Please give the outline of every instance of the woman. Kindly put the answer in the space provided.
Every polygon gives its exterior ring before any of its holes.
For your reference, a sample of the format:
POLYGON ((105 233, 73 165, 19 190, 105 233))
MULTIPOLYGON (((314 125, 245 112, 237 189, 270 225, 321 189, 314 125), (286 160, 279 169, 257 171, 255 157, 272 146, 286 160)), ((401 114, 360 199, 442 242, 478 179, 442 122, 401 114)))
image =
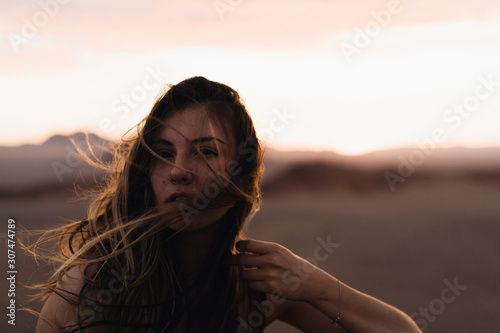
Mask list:
POLYGON ((90 207, 87 219, 56 230, 56 234, 41 239, 38 245, 58 238, 61 265, 50 282, 41 286, 46 302, 40 314, 36 332, 262 332, 263 328, 276 319, 285 321, 307 332, 420 332, 412 320, 402 312, 376 299, 356 291, 278 244, 243 238, 241 232, 244 222, 259 208, 263 152, 257 139, 252 121, 238 93, 228 86, 199 77, 193 77, 174 85, 158 99, 133 140, 128 141, 117 153, 111 176, 90 207))

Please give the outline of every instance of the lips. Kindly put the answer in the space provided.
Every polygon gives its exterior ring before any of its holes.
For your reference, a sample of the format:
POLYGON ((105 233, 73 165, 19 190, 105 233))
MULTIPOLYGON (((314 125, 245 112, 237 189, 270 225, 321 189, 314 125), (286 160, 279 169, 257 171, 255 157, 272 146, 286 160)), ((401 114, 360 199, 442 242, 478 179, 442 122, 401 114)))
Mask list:
POLYGON ((175 192, 167 198, 166 202, 168 203, 177 202, 184 202, 189 201, 190 197, 190 195, 184 192, 175 192))

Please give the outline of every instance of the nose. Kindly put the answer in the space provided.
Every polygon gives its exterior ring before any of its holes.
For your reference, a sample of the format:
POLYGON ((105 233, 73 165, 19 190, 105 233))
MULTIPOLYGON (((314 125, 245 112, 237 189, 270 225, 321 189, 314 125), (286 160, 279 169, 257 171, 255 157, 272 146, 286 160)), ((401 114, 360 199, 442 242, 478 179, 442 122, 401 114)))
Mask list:
POLYGON ((193 180, 193 172, 191 171, 192 167, 187 159, 179 155, 175 160, 174 164, 172 166, 169 177, 172 184, 190 184, 193 180))

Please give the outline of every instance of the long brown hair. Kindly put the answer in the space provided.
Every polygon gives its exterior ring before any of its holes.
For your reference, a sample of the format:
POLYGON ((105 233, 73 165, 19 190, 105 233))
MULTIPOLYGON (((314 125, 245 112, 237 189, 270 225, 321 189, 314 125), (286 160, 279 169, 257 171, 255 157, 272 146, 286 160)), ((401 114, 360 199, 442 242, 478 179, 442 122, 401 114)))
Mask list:
POLYGON ((111 172, 100 190, 94 194, 86 219, 50 231, 27 249, 37 256, 39 247, 58 241, 57 256, 49 258, 61 263, 49 282, 35 286, 40 290, 39 297, 45 300, 53 291, 78 307, 78 322, 66 324, 65 331, 77 331, 96 326, 108 327, 117 332, 171 332, 178 326, 184 314, 187 314, 186 331, 224 332, 235 330, 241 303, 249 303, 247 287, 239 281, 239 269, 223 265, 225 256, 235 252, 234 246, 237 239, 242 237, 242 227, 252 212, 257 210, 261 201, 260 185, 262 174, 263 151, 256 136, 253 123, 242 100, 236 91, 226 85, 199 77, 192 77, 172 86, 158 98, 148 116, 138 126, 136 135, 116 148, 114 162, 109 166, 93 161, 96 166, 105 167, 111 172), (166 118, 191 106, 202 106, 211 120, 220 122, 236 144, 236 157, 233 163, 233 174, 215 174, 221 195, 210 202, 214 205, 230 200, 232 206, 219 223, 217 237, 204 262, 203 274, 187 284, 180 272, 178 258, 172 240, 177 234, 168 226, 185 217, 177 211, 169 211, 155 207, 149 173, 153 164, 160 158, 151 148, 166 118), (84 286, 78 295, 56 288, 68 271, 76 266, 83 268, 84 286))

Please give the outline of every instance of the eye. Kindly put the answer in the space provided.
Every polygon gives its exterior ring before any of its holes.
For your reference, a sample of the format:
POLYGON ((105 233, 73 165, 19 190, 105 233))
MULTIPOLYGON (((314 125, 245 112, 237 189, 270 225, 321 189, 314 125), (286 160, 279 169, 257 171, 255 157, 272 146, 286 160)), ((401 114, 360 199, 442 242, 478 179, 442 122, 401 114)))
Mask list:
POLYGON ((174 155, 169 151, 158 151, 157 154, 161 157, 165 159, 170 159, 174 157, 174 155))
POLYGON ((217 150, 212 148, 206 147, 201 147, 199 150, 200 153, 206 157, 215 157, 219 156, 219 154, 217 150))

